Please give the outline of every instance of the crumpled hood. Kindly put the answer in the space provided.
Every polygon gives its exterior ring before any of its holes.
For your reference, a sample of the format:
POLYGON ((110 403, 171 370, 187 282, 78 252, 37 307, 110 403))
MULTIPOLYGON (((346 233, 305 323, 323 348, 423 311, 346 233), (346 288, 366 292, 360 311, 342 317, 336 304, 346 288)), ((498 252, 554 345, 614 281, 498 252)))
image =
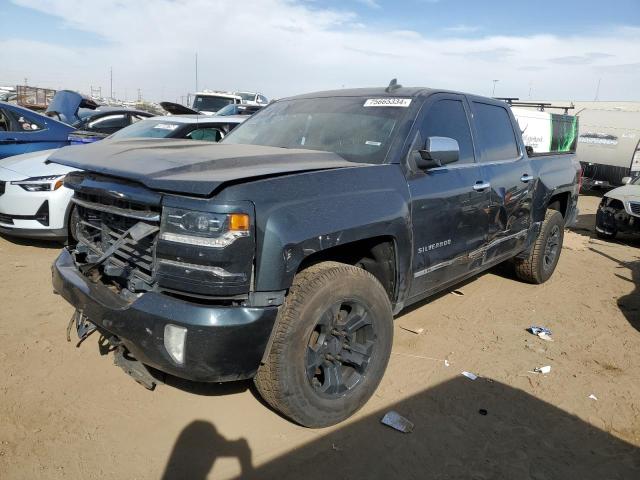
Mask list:
POLYGON ((288 149, 253 145, 215 144, 191 140, 165 139, 133 139, 113 140, 107 139, 97 143, 81 147, 64 147, 50 156, 49 161, 88 171, 133 180, 153 189, 202 196, 210 195, 223 183, 259 177, 314 170, 365 166, 360 163, 349 162, 334 153, 299 149, 288 149))
POLYGON ((41 176, 58 175, 63 175, 75 170, 66 166, 48 163, 47 160, 52 153, 57 151, 57 149, 52 149, 11 156, 0 160, 0 167, 11 171, 23 178, 28 178, 41 176))
POLYGON ((99 106, 95 101, 76 92, 68 90, 61 90, 55 94, 45 113, 49 114, 54 113, 59 115, 61 121, 70 125, 79 120, 78 113, 78 109, 83 108, 95 109, 99 106))
POLYGON ((625 185, 614 189, 604 194, 604 196, 622 201, 622 202, 635 201, 640 201, 640 185, 625 185))

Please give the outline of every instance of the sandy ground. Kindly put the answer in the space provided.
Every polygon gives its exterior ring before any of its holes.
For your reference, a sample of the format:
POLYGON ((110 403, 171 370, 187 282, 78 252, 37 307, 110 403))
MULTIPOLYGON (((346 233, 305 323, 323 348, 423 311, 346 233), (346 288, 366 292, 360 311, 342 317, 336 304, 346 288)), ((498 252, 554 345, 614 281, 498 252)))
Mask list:
POLYGON ((463 296, 448 292, 403 314, 396 321, 393 354, 385 378, 372 400, 349 421, 330 429, 310 430, 295 426, 264 406, 256 397, 249 382, 226 385, 200 385, 177 381, 147 392, 97 351, 97 337, 92 337, 79 348, 65 340, 65 329, 73 309, 51 291, 49 267, 60 247, 56 245, 0 239, 0 479, 116 478, 135 479, 180 478, 431 478, 640 479, 640 241, 604 242, 593 237, 594 214, 599 197, 581 197, 579 226, 566 234, 565 245, 556 274, 546 285, 532 286, 514 280, 508 268, 498 268, 458 287, 463 296), (416 423, 413 433, 402 434, 380 424, 380 417, 392 408, 416 423), (543 324, 553 331, 554 342, 546 342, 524 331, 531 324, 543 324), (534 367, 551 365, 548 376, 529 373, 534 367), (480 376, 475 382, 459 375, 464 369, 480 376), (425 329, 420 335, 402 329, 425 329))

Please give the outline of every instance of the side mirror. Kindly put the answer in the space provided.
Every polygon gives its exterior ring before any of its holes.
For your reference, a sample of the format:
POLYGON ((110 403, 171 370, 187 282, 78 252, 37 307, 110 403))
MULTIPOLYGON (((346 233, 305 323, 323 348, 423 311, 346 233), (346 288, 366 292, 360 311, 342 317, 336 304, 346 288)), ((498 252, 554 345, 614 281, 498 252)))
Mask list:
POLYGON ((448 137, 440 137, 435 136, 427 138, 425 148, 418 151, 419 156, 416 160, 417 166, 422 169, 427 169, 439 167, 459 160, 459 145, 456 140, 448 137))
POLYGON ((628 176, 626 176, 622 178, 622 183, 625 185, 630 184, 632 180, 632 178, 628 176))

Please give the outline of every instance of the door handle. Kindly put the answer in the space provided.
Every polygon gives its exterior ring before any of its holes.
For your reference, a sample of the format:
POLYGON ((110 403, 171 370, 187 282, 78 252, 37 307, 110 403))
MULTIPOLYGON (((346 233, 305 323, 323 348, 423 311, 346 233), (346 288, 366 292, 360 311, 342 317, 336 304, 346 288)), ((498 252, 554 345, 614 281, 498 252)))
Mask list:
POLYGON ((473 185, 473 189, 476 191, 480 192, 485 190, 491 186, 489 182, 485 182, 479 181, 473 185))
POLYGON ((0 139, 0 144, 11 144, 18 143, 18 139, 16 138, 8 138, 6 139, 0 139))
POLYGON ((521 178, 520 179, 522 182, 527 183, 535 178, 531 175, 527 174, 523 174, 521 178))

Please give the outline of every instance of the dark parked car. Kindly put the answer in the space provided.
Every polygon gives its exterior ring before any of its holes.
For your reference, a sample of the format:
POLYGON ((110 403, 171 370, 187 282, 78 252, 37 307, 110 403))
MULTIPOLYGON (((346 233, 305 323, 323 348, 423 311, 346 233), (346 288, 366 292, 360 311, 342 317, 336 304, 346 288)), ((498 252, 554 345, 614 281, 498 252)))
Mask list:
POLYGON ((317 93, 276 101, 247 120, 217 145, 175 140, 103 142, 80 149, 67 148, 53 155, 52 161, 85 170, 66 176, 81 218, 78 243, 62 251, 53 268, 53 288, 78 309, 74 317, 80 338, 97 329, 115 350, 116 363, 150 389, 158 382, 146 366, 191 380, 215 382, 252 378, 267 403, 298 423, 310 427, 328 426, 349 417, 371 397, 382 377, 391 353, 394 313, 508 259, 513 261, 519 279, 538 284, 550 279, 560 256, 565 226, 575 220, 581 170, 574 154, 528 155, 517 123, 508 105, 494 99, 438 90, 390 86, 386 89, 361 89, 317 93))
POLYGON ((99 107, 95 110, 80 110, 78 114, 79 119, 72 124, 76 130, 69 137, 70 144, 89 143, 102 139, 120 130, 147 118, 155 116, 148 112, 139 110, 125 109, 117 107, 99 107))

